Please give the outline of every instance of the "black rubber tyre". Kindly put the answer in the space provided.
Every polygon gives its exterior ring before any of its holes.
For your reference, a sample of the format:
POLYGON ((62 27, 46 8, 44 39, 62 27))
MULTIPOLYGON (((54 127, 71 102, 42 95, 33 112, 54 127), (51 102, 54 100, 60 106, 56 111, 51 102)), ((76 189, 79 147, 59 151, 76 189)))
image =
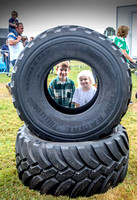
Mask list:
POLYGON ((73 26, 60 26, 44 32, 28 45, 20 55, 14 68, 12 76, 11 88, 14 106, 17 108, 17 112, 22 120, 27 124, 29 129, 40 138, 53 141, 84 141, 101 138, 109 134, 116 125, 120 123, 122 116, 126 113, 131 97, 131 89, 132 87, 130 70, 125 58, 119 48, 106 37, 94 31, 83 27, 73 26), (98 79, 99 84, 97 92, 96 98, 85 106, 77 109, 64 108, 53 101, 50 96, 47 90, 47 79, 50 69, 62 60, 78 60, 85 63, 94 69, 98 79))
POLYGON ((106 192, 109 187, 115 187, 119 183, 123 181, 126 175, 128 166, 129 152, 129 146, 128 137, 125 128, 120 125, 113 130, 113 134, 101 140, 95 141, 72 143, 74 142, 69 143, 51 142, 40 139, 31 133, 29 129, 28 130, 25 125, 18 131, 16 142, 16 162, 18 174, 19 178, 25 186, 29 186, 30 189, 39 190, 43 194, 51 194, 55 196, 64 195, 69 195, 70 197, 85 196, 89 196, 98 193, 102 193, 106 192))
POLYGON ((135 95, 136 99, 137 97, 137 92, 135 95))
POLYGON ((137 63, 132 63, 134 62, 129 61, 130 68, 133 69, 137 69, 137 63))

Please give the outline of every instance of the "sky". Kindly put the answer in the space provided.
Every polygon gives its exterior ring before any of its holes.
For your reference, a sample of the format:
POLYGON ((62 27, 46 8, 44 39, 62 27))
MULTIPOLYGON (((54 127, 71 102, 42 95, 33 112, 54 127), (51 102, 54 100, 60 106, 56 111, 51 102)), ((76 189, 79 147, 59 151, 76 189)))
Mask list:
POLYGON ((126 5, 131 4, 129 5, 137 4, 137 0, 79 0, 39 0, 35 1, 31 0, 26 1, 18 0, 10 1, 12 0, 7 0, 3 4, 4 0, 0 0, 0 28, 8 28, 8 21, 11 16, 11 11, 16 10, 18 13, 18 20, 24 24, 24 31, 23 35, 31 36, 35 36, 48 29, 61 25, 78 25, 93 29, 97 31, 101 32, 109 26, 116 26, 116 6, 126 5))

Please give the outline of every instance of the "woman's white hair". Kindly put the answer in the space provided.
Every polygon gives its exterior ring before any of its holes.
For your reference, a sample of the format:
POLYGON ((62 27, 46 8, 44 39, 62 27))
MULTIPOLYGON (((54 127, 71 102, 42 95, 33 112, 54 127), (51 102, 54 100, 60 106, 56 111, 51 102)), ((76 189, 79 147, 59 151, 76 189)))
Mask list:
POLYGON ((95 78, 94 80, 93 73, 89 70, 85 70, 81 71, 78 75, 77 80, 79 87, 80 85, 80 78, 83 76, 85 76, 89 78, 91 85, 95 83, 95 78))

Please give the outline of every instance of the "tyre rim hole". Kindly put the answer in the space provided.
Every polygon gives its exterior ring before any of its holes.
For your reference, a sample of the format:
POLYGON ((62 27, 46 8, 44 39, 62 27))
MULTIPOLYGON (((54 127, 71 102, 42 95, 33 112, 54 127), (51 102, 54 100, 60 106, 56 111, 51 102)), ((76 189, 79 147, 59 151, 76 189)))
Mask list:
MULTIPOLYGON (((97 89, 96 90, 95 94, 93 96, 90 101, 87 97, 86 99, 86 94, 88 93, 84 92, 85 96, 85 105, 83 105, 78 108, 76 107, 76 103, 74 108, 66 107, 62 105, 62 102, 60 103, 53 99, 49 93, 49 90, 48 92, 50 82, 58 76, 57 65, 61 62, 59 62, 54 66, 50 68, 49 69, 48 76, 46 77, 44 86, 45 90, 45 95, 47 99, 51 106, 55 108, 57 110, 63 113, 70 114, 76 114, 81 113, 85 111, 91 107, 95 102, 97 98, 99 90, 99 82, 97 76, 97 74, 93 68, 93 67, 88 66, 86 63, 76 60, 69 60, 70 66, 70 70, 67 77, 74 81, 75 87, 75 91, 80 85, 80 81, 81 75, 86 72, 87 73, 90 71, 92 75, 92 86, 97 89), (78 73, 80 76, 80 78, 78 78, 78 73), (84 69, 84 72, 83 71, 84 69)), ((89 82, 91 80, 88 75, 89 82)), ((64 61, 66 61, 65 59, 64 61)))

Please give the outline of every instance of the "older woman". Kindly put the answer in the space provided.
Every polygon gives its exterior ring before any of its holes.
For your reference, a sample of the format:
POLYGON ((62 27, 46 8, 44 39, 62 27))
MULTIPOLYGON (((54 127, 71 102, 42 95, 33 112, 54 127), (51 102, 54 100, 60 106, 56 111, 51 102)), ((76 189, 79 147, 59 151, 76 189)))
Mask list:
POLYGON ((136 63, 136 60, 132 59, 129 55, 129 49, 127 44, 126 43, 125 37, 126 38, 128 34, 129 28, 128 26, 123 25, 119 27, 117 31, 117 36, 114 41, 114 42, 122 51, 127 60, 132 61, 130 62, 136 63))

